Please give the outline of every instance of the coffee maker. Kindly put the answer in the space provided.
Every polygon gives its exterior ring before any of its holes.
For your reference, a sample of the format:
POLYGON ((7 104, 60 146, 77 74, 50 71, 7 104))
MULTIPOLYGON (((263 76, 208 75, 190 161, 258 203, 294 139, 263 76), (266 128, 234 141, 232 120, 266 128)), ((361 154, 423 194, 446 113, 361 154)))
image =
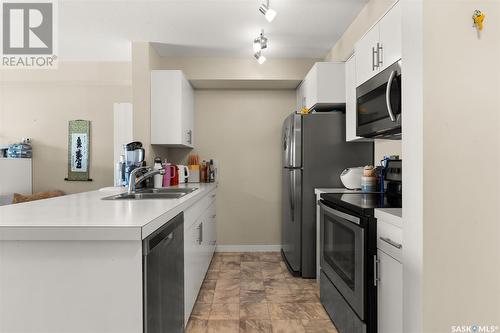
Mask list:
POLYGON ((386 187, 385 191, 387 199, 392 205, 401 207, 402 201, 402 160, 398 159, 390 159, 386 161, 385 173, 386 187))
POLYGON ((135 141, 137 142, 132 142, 124 145, 124 178, 124 184, 128 186, 130 174, 136 168, 144 166, 145 151, 141 142, 135 141))

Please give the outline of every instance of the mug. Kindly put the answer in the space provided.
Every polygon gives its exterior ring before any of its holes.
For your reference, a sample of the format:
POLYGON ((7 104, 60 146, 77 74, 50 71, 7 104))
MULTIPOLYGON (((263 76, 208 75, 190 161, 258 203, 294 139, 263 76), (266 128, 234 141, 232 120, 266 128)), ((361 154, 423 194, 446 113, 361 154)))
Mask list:
POLYGON ((179 184, 182 184, 187 182, 189 175, 189 169, 187 166, 183 165, 177 165, 179 174, 179 184))
POLYGON ((176 170, 175 166, 174 166, 169 163, 165 164, 164 165, 165 173, 163 177, 163 187, 167 187, 171 185, 171 179, 173 179, 176 175, 176 170))

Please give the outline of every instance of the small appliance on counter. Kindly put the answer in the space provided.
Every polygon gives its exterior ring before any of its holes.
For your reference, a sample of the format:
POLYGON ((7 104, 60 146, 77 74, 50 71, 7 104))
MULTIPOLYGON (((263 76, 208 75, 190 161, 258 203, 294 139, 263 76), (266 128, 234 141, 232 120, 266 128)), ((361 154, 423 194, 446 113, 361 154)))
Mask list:
POLYGON ((364 167, 350 167, 352 168, 347 168, 343 170, 340 176, 341 181, 344 187, 351 190, 360 190, 361 188, 361 178, 363 174, 364 167))
POLYGON ((136 168, 144 166, 145 151, 141 142, 135 141, 137 142, 132 142, 124 145, 124 159, 125 157, 124 164, 124 186, 128 185, 129 181, 130 173, 136 168))

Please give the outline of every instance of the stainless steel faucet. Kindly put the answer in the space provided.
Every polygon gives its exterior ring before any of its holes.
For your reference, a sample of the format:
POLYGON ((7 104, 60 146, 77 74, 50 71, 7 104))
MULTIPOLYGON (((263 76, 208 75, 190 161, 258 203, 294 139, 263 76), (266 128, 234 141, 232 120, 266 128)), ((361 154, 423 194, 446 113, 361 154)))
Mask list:
POLYGON ((150 167, 146 166, 144 167, 140 167, 135 169, 130 172, 128 187, 128 193, 130 194, 135 192, 136 190, 136 186, 143 181, 158 174, 164 175, 166 170, 162 169, 158 169, 154 170, 150 167), (142 170, 148 170, 148 172, 138 178, 136 178, 136 174, 142 170))

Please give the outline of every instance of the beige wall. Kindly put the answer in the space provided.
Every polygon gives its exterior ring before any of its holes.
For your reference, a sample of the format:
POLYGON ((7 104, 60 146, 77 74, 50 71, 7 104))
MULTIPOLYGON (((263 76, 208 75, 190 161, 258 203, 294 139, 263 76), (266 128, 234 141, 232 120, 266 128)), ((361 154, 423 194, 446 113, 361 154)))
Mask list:
POLYGON ((295 106, 295 90, 265 91, 198 90, 195 94, 195 110, 196 151, 203 158, 214 158, 219 162, 220 173, 217 203, 218 217, 218 242, 222 245, 249 245, 260 244, 269 245, 280 244, 281 216, 281 154, 280 139, 282 122, 295 106))
POLYGON ((423 152, 424 173, 423 196, 424 213, 423 220, 423 308, 424 314, 423 331, 428 332, 451 332, 451 325, 500 325, 500 191, 500 65, 500 3, 496 1, 473 1, 425 0, 423 10, 424 19, 423 72, 424 77, 423 152), (471 15, 476 8, 486 12, 485 27, 480 40, 471 26, 471 15))
POLYGON ((354 45, 377 21, 397 0, 369 0, 368 2, 358 15, 353 21, 329 52, 325 58, 325 61, 346 61, 353 53, 354 45))
POLYGON ((33 139, 34 154, 33 163, 34 192, 58 189, 70 193, 85 191, 113 185, 113 102, 131 102, 131 68, 130 63, 91 62, 75 63, 60 63, 58 70, 34 70, 28 71, 12 70, 0 71, 0 143, 10 143, 17 142, 23 137, 29 137, 33 139), (91 121, 91 144, 90 175, 94 182, 68 182, 63 179, 67 177, 68 127, 68 120, 83 119, 91 121))
MULTIPOLYGON (((360 39, 395 2, 395 0, 370 0, 361 11, 355 19, 325 57, 325 61, 346 61, 354 52, 355 43, 360 39)), ((386 155, 401 155, 401 141, 381 140, 375 140, 375 163, 377 163, 386 155)))

